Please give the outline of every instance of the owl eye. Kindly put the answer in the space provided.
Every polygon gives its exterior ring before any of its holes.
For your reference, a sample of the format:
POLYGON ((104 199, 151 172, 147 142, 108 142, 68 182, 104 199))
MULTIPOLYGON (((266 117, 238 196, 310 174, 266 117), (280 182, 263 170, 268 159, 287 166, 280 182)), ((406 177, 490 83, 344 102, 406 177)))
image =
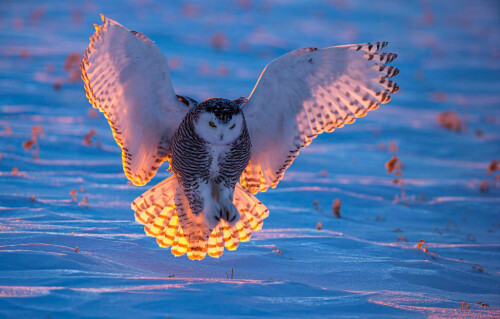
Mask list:
POLYGON ((232 129, 236 126, 235 125, 234 123, 233 125, 228 128, 232 129))
POLYGON ((209 121, 209 124, 210 126, 215 128, 217 126, 211 121, 209 121))

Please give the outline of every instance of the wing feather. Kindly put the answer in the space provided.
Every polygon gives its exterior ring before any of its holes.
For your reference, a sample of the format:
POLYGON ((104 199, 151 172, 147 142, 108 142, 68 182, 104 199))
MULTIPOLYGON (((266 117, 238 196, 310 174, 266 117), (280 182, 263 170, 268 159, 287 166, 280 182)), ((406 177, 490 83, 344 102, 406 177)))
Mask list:
POLYGON ((315 137, 324 132, 331 132, 353 122, 358 118, 366 115, 368 111, 374 110, 391 99, 390 95, 399 91, 399 86, 389 78, 399 74, 399 69, 385 64, 391 62, 398 56, 393 53, 382 53, 377 51, 387 46, 387 41, 331 47, 319 50, 315 48, 305 48, 293 51, 273 61, 265 68, 251 94, 243 108, 252 144, 250 163, 241 176, 241 184, 253 193, 266 190, 277 185, 284 173, 299 153, 300 149, 310 144, 315 137))
POLYGON ((103 24, 99 26, 95 25, 96 31, 90 38, 90 44, 86 50, 81 64, 82 76, 90 103, 104 114, 108 121, 117 144, 122 148, 122 161, 125 174, 135 185, 144 185, 152 178, 163 161, 168 160, 172 136, 187 111, 186 107, 176 96, 172 86, 166 59, 153 42, 142 33, 128 30, 117 22, 102 16, 103 24))

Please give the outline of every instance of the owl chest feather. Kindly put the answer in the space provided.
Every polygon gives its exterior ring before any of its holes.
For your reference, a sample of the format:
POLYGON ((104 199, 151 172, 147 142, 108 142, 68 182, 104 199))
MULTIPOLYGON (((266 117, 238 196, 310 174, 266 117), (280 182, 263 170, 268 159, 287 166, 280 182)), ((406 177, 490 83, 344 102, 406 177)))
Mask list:
POLYGON ((220 175, 221 171, 220 172, 221 167, 220 163, 224 161, 226 156, 227 156, 229 149, 229 145, 212 145, 209 149, 210 159, 210 167, 209 165, 210 178, 213 179, 217 178, 220 175))

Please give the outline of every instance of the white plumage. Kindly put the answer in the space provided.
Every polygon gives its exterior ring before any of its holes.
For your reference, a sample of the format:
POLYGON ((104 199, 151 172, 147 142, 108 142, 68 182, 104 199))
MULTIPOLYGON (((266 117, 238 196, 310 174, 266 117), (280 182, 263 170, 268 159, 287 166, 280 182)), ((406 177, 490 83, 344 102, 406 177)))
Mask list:
POLYGON ((123 150, 122 158, 125 175, 136 185, 145 185, 156 172, 161 163, 167 159, 167 151, 170 147, 172 137, 181 121, 187 112, 186 106, 177 98, 172 86, 166 59, 153 42, 141 33, 132 33, 116 22, 103 17, 103 24, 96 27, 96 31, 90 38, 91 42, 85 53, 82 63, 82 76, 90 103, 104 113, 108 120, 116 140, 123 150))
POLYGON ((387 44, 383 43, 338 46, 323 49, 307 48, 295 50, 271 62, 262 73, 244 108, 246 118, 252 143, 250 164, 242 175, 242 184, 253 192, 264 191, 269 187, 275 187, 302 147, 308 146, 316 136, 324 132, 331 132, 335 129, 354 122, 356 117, 366 116, 366 112, 378 108, 379 104, 389 102, 389 93, 396 93, 399 86, 380 74, 380 69, 387 66, 378 66, 374 63, 373 58, 380 62, 389 62, 397 56, 395 54, 373 53, 387 44))
POLYGON ((199 103, 189 98, 176 96, 171 83, 166 59, 152 41, 141 33, 128 30, 113 20, 103 17, 104 23, 96 28, 81 65, 87 95, 92 105, 104 113, 121 148, 125 174, 135 185, 144 185, 152 178, 163 161, 171 161, 175 153, 174 164, 201 155, 192 166, 170 165, 173 175, 136 199, 132 205, 137 221, 145 225, 146 234, 155 237, 161 247, 170 247, 175 256, 187 254, 190 259, 202 259, 206 256, 219 257, 225 248, 235 250, 240 241, 248 241, 253 230, 259 230, 268 214, 268 209, 252 195, 276 186, 301 149, 309 144, 319 133, 330 132, 352 122, 390 100, 390 94, 398 91, 398 85, 389 78, 398 74, 398 68, 386 65, 396 58, 396 54, 379 52, 388 42, 345 45, 322 49, 306 48, 293 51, 271 62, 264 70, 248 99, 229 100, 213 99, 199 103), (200 155, 191 153, 197 147, 201 147, 200 155), (238 219, 230 217, 235 206, 238 219))

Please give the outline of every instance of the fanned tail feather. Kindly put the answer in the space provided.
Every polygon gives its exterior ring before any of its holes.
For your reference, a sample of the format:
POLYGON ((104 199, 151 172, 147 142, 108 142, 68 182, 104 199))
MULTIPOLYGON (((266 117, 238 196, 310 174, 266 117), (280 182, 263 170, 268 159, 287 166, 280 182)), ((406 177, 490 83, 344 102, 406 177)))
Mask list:
POLYGON ((171 247, 172 255, 181 256, 187 253, 188 259, 202 260, 207 254, 211 257, 218 258, 223 254, 224 247, 229 250, 236 250, 240 242, 249 241, 253 230, 258 230, 262 228, 263 220, 267 217, 269 212, 266 206, 259 201, 247 190, 237 182, 234 193, 233 202, 240 212, 240 220, 232 226, 222 219, 212 231, 203 223, 203 216, 195 216, 191 211, 182 187, 175 176, 171 176, 158 184, 134 200, 131 206, 135 213, 135 219, 138 223, 143 224, 146 235, 156 238, 159 247, 171 247))

